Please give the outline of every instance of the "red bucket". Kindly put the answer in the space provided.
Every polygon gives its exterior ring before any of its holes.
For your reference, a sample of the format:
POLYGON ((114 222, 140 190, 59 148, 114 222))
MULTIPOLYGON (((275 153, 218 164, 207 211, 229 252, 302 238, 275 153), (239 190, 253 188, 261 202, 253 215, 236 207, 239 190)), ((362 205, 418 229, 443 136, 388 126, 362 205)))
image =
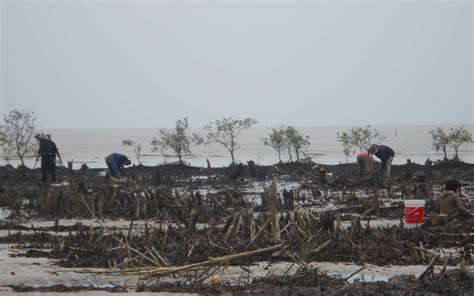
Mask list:
POLYGON ((425 206, 425 200, 407 200, 404 202, 405 206, 404 213, 405 223, 408 224, 424 224, 425 206))

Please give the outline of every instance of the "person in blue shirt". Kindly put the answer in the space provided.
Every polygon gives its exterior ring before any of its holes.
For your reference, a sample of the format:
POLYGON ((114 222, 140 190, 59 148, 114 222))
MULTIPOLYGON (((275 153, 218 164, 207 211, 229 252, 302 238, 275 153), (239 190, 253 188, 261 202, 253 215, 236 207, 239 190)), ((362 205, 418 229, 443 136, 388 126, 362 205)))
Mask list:
POLYGON ((369 151, 370 154, 375 154, 376 157, 380 159, 382 168, 383 175, 387 182, 390 177, 390 170, 391 164, 395 155, 394 150, 389 147, 385 145, 381 145, 373 144, 369 151))
POLYGON ((119 178, 123 175, 124 175, 124 166, 126 165, 130 165, 131 161, 125 155, 118 153, 112 153, 105 158, 105 161, 110 171, 112 177, 119 178))

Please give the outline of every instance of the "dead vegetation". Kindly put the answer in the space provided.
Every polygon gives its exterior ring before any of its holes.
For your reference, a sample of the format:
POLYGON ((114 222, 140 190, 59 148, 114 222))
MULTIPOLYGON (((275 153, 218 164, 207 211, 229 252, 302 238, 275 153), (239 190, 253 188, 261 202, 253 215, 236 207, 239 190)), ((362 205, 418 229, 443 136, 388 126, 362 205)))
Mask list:
MULTIPOLYGON (((11 234, 0 238, 1 243, 11 243, 28 250, 24 255, 57 259, 62 267, 80 268, 77 272, 136 274, 140 279, 137 289, 149 291, 224 291, 241 294, 259 291, 265 286, 273 286, 268 291, 274 291, 277 286, 297 286, 303 294, 321 293, 325 291, 345 291, 348 285, 356 285, 358 289, 376 292, 380 286, 347 283, 353 275, 341 281, 320 274, 310 266, 310 262, 354 262, 364 268, 364 264, 387 265, 428 265, 427 272, 414 283, 405 278, 413 287, 436 276, 431 267, 436 263, 452 266, 471 264, 470 252, 473 243, 472 226, 404 228, 403 224, 382 228, 371 227, 371 221, 382 218, 401 220, 400 203, 385 207, 381 201, 390 197, 382 190, 376 190, 371 184, 358 183, 355 166, 345 165, 324 168, 333 171, 336 179, 329 183, 322 179, 314 164, 290 164, 266 168, 252 167, 258 171, 264 171, 268 177, 262 179, 263 174, 252 174, 248 169, 198 169, 184 166, 151 168, 139 167, 130 169, 128 181, 117 184, 110 184, 98 176, 98 170, 71 173, 64 171, 62 182, 59 186, 37 185, 35 178, 38 172, 32 171, 21 172, 25 178, 18 177, 19 171, 0 167, 0 204, 15 210, 12 218, 21 222, 25 214, 31 217, 48 217, 57 220, 54 226, 40 228, 30 227, 12 222, 0 224, 0 228, 9 230, 11 234), (295 269, 279 275, 270 274, 251 280, 246 267, 261 261, 294 263, 295 269), (220 276, 228 265, 242 266, 242 280, 238 288, 229 285, 220 276), (60 218, 91 218, 95 223, 95 227, 79 224, 67 227, 59 225, 60 218), (128 228, 110 228, 103 219, 129 219, 128 228), (299 185, 290 189, 278 188, 277 183, 293 182, 299 185), (443 253, 446 248, 463 248, 463 252, 443 253), (333 210, 319 210, 332 204, 333 210), (175 280, 171 283, 162 279, 170 277, 175 280), (31 249, 52 249, 39 252, 31 249), (68 232, 56 236, 54 232, 68 232), (236 170, 242 170, 236 179, 236 170), (89 270, 94 267, 102 270, 89 270)), ((472 184, 474 166, 437 170, 433 169, 435 177, 421 178, 421 168, 413 164, 395 168, 395 193, 402 197, 424 197, 432 199, 446 175, 460 173, 467 184, 472 184)), ((437 279, 455 285, 463 291, 472 291, 472 287, 452 279, 445 270, 437 279)), ((385 288, 401 291, 402 284, 385 283, 385 288)), ((436 294, 445 289, 430 290, 436 294)), ((433 204, 428 203, 428 212, 433 204)))

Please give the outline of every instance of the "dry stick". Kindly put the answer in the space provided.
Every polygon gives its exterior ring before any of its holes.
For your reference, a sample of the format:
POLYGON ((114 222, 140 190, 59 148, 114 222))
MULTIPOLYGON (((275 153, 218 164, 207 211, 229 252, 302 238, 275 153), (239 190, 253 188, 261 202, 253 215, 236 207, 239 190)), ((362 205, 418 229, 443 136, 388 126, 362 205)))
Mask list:
MULTIPOLYGON (((125 265, 128 263, 131 263, 129 262, 124 262, 117 264, 113 267, 115 268, 125 265)), ((142 255, 137 255, 129 260, 132 260, 130 261, 134 260, 138 260, 141 256, 142 255)))
POLYGON ((363 213, 362 216, 358 217, 353 221, 353 225, 354 225, 351 230, 351 237, 354 233, 354 229, 357 227, 355 227, 356 223, 360 222, 363 219, 372 211, 376 208, 374 207, 372 207, 370 208, 363 213))
POLYGON ((169 266, 169 262, 168 264, 167 260, 164 259, 154 247, 153 245, 152 248, 152 249, 158 257, 162 262, 163 263, 167 266, 169 266))
POLYGON ((346 282, 355 275, 360 272, 365 268, 363 265, 362 267, 350 275, 343 280, 346 281, 346 282))
POLYGON ((337 225, 337 229, 339 229, 345 234, 343 235, 347 235, 347 233, 345 229, 342 225, 341 218, 339 214, 337 216, 336 214, 337 225))
POLYGON ((280 228, 279 219, 277 215, 274 215, 274 225, 273 236, 274 240, 278 242, 281 241, 281 235, 280 228))
POLYGON ((331 238, 330 240, 329 240, 325 243, 322 245, 321 245, 313 250, 313 253, 316 253, 314 254, 318 253, 332 242, 331 238))
POLYGON ((370 208, 364 212, 360 218, 361 220, 365 218, 369 213, 375 209, 375 207, 372 207, 370 208))
POLYGON ((312 219, 313 221, 318 219, 317 218, 317 217, 310 212, 308 212, 308 214, 312 219))
POLYGON ((194 268, 203 267, 224 262, 244 257, 249 257, 272 251, 278 250, 284 247, 284 244, 279 244, 269 247, 255 250, 216 258, 209 258, 209 260, 197 263, 182 266, 168 267, 155 267, 141 268, 118 270, 109 270, 101 271, 82 269, 84 270, 74 270, 75 272, 80 273, 110 274, 127 274, 132 275, 148 273, 148 277, 152 277, 164 274, 190 270, 194 268))
POLYGON ((441 273, 442 276, 446 271, 446 269, 448 261, 448 257, 445 256, 445 258, 443 266, 441 273))
POLYGON ((231 226, 230 226, 228 231, 226 233, 224 237, 224 242, 227 242, 227 240, 235 235, 237 228, 239 224, 239 222, 241 218, 241 213, 237 214, 233 217, 233 221, 231 226))
POLYGON ((225 256, 216 258, 211 258, 207 261, 187 265, 183 266, 173 267, 165 267, 157 268, 149 274, 149 278, 160 274, 171 273, 188 270, 197 267, 203 267, 203 266, 215 264, 232 260, 244 257, 249 257, 260 254, 281 249, 285 244, 279 244, 273 246, 261 249, 254 250, 252 251, 235 254, 225 256))
POLYGON ((82 195, 80 195, 81 198, 86 207, 89 211, 91 215, 101 227, 106 232, 114 239, 120 244, 146 259, 150 262, 159 266, 160 264, 147 256, 139 251, 122 242, 122 240, 117 237, 106 227, 103 224, 94 214, 91 210, 89 206, 82 195))
POLYGON ((134 220, 130 221, 130 225, 128 231, 128 235, 127 235, 131 242, 131 235, 134 221, 132 221, 134 220))
POLYGON ((286 273, 283 273, 282 277, 286 276, 291 269, 296 263, 297 262, 292 262, 292 263, 289 268, 284 272, 286 273))
POLYGON ((421 239, 419 242, 420 248, 419 248, 422 259, 422 262, 425 262, 425 255, 423 245, 421 239))
POLYGON ((92 243, 94 231, 93 230, 93 226, 91 223, 89 230, 89 239, 88 243, 90 244, 92 243))
POLYGON ((244 221, 245 218, 243 213, 240 213, 238 223, 235 230, 233 234, 233 236, 235 236, 239 233, 240 229, 245 222, 244 221))
POLYGON ((250 228, 250 237, 252 241, 255 237, 256 233, 255 234, 256 228, 256 224, 255 220, 252 215, 251 219, 250 228))
POLYGON ((152 251, 153 250, 149 250, 147 253, 157 262, 158 262, 158 260, 154 255, 152 251))
POLYGON ((416 256, 418 257, 418 253, 420 254, 422 261, 422 263, 425 259, 425 255, 427 252, 427 254, 432 256, 432 253, 428 250, 423 247, 421 241, 420 242, 420 247, 418 247, 415 245, 413 246, 413 250, 416 256), (418 251, 420 252, 417 252, 418 251))
POLYGON ((277 207, 277 190, 276 183, 272 182, 271 186, 266 190, 266 194, 268 199, 268 203, 271 225, 271 230, 272 238, 277 241, 281 241, 280 232, 280 228, 279 221, 277 213, 278 212, 277 207))
POLYGON ((432 268, 435 263, 439 257, 441 255, 437 254, 432 260, 423 273, 419 276, 418 280, 422 280, 429 272, 430 271, 432 271, 432 268))
POLYGON ((306 235, 305 231, 304 231, 297 225, 296 221, 293 220, 292 222, 298 234, 302 237, 304 237, 306 235))
POLYGON ((280 236, 284 231, 286 231, 288 227, 293 223, 291 221, 289 222, 288 223, 280 232, 280 236))
POLYGON ((190 248, 187 254, 187 257, 191 256, 194 250, 194 249, 197 245, 197 243, 193 243, 193 244, 190 248))
POLYGON ((287 229, 285 227, 282 231, 283 232, 284 231, 289 239, 290 235, 287 229))
MULTIPOLYGON (((129 256, 130 264, 133 266, 132 256, 130 250, 131 249, 127 249, 127 252, 129 256)), ((125 242, 128 246, 129 245, 126 236, 125 238, 125 242)))
POLYGON ((121 245, 118 245, 118 246, 108 249, 107 252, 109 252, 122 249, 125 247, 121 245))
POLYGON ((270 222, 270 221, 268 218, 267 220, 263 226, 258 232, 253 240, 248 244, 247 243, 246 249, 250 247, 254 242, 262 236, 266 228, 270 222))
POLYGON ((110 268, 110 269, 100 271, 96 270, 85 269, 77 270, 76 269, 66 270, 64 271, 72 271, 76 273, 82 273, 103 274, 141 274, 155 270, 158 267, 140 267, 138 268, 131 268, 118 270, 116 269, 114 270, 110 268))

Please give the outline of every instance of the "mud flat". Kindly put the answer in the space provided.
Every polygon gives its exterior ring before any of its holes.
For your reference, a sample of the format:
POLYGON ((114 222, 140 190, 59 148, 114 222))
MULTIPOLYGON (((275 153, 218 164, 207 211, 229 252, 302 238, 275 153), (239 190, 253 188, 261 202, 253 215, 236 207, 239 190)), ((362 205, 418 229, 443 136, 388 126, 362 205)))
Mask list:
POLYGON ((426 212, 433 212, 435 198, 447 178, 452 177, 460 179, 467 195, 474 195, 474 165, 462 163, 443 163, 431 168, 431 173, 423 166, 412 164, 393 167, 393 183, 388 185, 371 180, 363 182, 358 180, 357 165, 349 164, 322 167, 313 163, 292 163, 262 167, 253 165, 208 169, 184 166, 134 167, 126 170, 127 181, 111 183, 95 169, 70 172, 60 167, 58 183, 53 185, 38 184, 40 170, 18 169, 0 166, 0 293, 7 295, 41 293, 85 293, 93 295, 136 292, 145 295, 150 292, 242 295, 252 294, 275 295, 313 295, 334 293, 371 294, 423 293, 436 294, 456 293, 474 294, 472 255, 474 240, 474 224, 407 226, 403 219, 403 201, 407 199, 426 199, 426 212), (323 170, 332 174, 321 175, 323 170))

